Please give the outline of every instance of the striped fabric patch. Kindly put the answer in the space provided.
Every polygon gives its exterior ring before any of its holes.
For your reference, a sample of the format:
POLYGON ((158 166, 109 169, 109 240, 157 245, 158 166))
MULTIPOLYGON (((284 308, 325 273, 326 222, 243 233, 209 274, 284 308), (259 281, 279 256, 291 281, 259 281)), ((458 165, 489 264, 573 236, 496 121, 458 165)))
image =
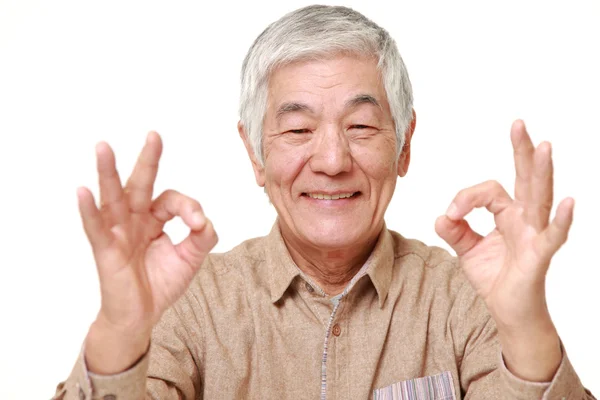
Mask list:
POLYGON ((373 390, 373 400, 456 400, 451 372, 447 371, 434 376, 429 376, 395 383, 389 386, 379 389, 373 390))

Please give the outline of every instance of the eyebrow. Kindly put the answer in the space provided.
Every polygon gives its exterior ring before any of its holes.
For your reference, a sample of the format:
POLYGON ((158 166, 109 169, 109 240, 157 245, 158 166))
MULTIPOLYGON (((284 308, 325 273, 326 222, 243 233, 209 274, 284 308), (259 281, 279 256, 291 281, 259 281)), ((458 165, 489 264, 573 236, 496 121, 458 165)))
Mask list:
MULTIPOLYGON (((286 102, 280 105, 276 113, 276 119, 278 120, 284 115, 288 113, 297 112, 306 112, 314 114, 315 112, 310 106, 304 103, 294 102, 286 102)), ((348 100, 345 104, 345 108, 352 108, 362 104, 371 104, 381 109, 381 106, 377 99, 371 95, 367 94, 359 94, 348 100)))
POLYGON ((286 102, 281 104, 276 113, 276 119, 280 119, 283 115, 288 113, 301 111, 308 112, 314 114, 314 110, 309 106, 307 104, 295 102, 286 102))
POLYGON ((372 96, 367 94, 360 94, 348 100, 345 105, 346 108, 350 108, 355 107, 362 104, 371 104, 378 107, 378 108, 382 108, 380 104, 375 97, 372 96))

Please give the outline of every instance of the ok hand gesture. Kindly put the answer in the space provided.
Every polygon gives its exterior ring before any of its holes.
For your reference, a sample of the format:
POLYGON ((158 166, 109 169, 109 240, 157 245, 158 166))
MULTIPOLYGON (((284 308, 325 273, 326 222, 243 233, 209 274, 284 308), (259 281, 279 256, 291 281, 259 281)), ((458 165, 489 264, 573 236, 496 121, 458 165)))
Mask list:
POLYGON ((152 131, 148 137, 130 177, 123 188, 116 168, 114 153, 107 143, 99 143, 96 148, 100 193, 100 207, 96 206, 92 193, 86 188, 78 189, 79 208, 85 231, 93 250, 99 276, 101 291, 101 308, 86 340, 86 360, 90 371, 108 374, 121 371, 132 365, 147 349, 151 331, 165 310, 175 302, 185 291, 207 255, 217 242, 217 237, 211 222, 206 218, 198 202, 173 190, 167 190, 153 200, 153 189, 162 150, 161 137, 152 131), (175 217, 180 217, 190 230, 188 237, 175 246, 163 230, 166 223, 175 217))
POLYGON ((553 221, 549 220, 553 202, 553 169, 550 143, 544 142, 535 148, 522 121, 516 121, 512 127, 511 134, 516 172, 515 195, 514 200, 498 182, 490 181, 460 191, 451 204, 445 216, 439 217, 436 223, 436 231, 457 253, 463 270, 474 288, 483 299, 496 323, 507 367, 518 375, 531 381, 542 381, 551 379, 561 359, 559 339, 547 308, 545 293, 545 279, 552 257, 565 242, 573 219, 574 200, 570 198, 564 199, 558 206, 553 221), (464 219, 474 208, 484 207, 493 214, 496 226, 490 234, 483 236, 473 231, 464 219))

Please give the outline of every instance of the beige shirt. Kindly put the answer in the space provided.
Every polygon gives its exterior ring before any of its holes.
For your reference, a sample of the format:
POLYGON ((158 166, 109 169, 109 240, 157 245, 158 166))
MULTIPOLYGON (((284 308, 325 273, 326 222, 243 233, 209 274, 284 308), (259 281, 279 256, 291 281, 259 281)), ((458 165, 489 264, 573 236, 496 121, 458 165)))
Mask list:
POLYGON ((442 249, 404 238, 397 233, 384 229, 369 259, 339 299, 332 299, 300 271, 291 258, 276 223, 269 236, 248 240, 227 253, 210 255, 183 297, 166 312, 154 330, 149 352, 131 369, 115 376, 99 376, 88 372, 81 354, 68 380, 58 386, 55 398, 62 399, 193 399, 410 399, 594 399, 581 384, 563 349, 563 360, 551 383, 527 383, 512 375, 503 364, 494 322, 459 268, 455 257, 442 249))

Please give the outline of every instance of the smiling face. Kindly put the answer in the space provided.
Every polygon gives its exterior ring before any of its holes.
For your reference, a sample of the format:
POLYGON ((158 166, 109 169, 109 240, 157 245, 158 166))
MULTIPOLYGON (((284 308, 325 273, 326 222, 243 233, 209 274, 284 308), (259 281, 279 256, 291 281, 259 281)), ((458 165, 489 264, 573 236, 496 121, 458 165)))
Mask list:
POLYGON ((408 168, 411 136, 414 129, 414 120, 406 136, 407 145, 401 156, 397 158, 395 127, 375 59, 340 56, 326 60, 312 60, 293 63, 276 69, 270 76, 267 108, 263 128, 264 168, 256 161, 240 124, 240 132, 252 159, 258 185, 265 187, 271 201, 277 211, 283 236, 289 241, 313 248, 330 251, 348 249, 371 242, 377 237, 383 225, 384 214, 394 192, 397 176, 403 176, 408 168))

